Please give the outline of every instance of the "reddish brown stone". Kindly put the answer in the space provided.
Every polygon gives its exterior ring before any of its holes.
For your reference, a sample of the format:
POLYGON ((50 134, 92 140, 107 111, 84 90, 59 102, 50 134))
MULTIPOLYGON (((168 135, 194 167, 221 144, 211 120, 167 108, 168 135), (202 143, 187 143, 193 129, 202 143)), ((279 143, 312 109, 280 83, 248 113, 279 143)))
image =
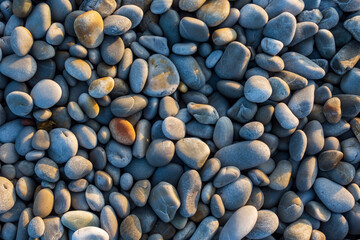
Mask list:
POLYGON ((134 143, 135 139, 135 132, 134 128, 129 121, 126 120, 121 118, 115 118, 110 121, 109 127, 112 137, 118 142, 125 145, 131 145, 134 143))

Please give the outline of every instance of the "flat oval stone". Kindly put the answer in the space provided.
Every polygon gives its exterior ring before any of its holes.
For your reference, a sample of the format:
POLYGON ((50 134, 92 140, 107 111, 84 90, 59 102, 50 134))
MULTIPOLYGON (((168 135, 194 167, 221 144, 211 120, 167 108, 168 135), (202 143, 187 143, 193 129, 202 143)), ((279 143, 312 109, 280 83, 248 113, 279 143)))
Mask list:
POLYGON ((322 125, 317 120, 313 120, 306 124, 304 131, 307 137, 307 144, 306 153, 310 155, 316 154, 320 152, 323 149, 325 140, 324 139, 324 133, 322 125))
POLYGON ((279 225, 279 220, 276 214, 273 212, 269 210, 261 210, 259 211, 258 212, 258 217, 256 223, 254 227, 251 231, 246 237, 252 239, 261 239, 265 238, 269 236, 275 232, 279 225))
POLYGON ((92 211, 100 212, 105 205, 105 200, 103 195, 101 191, 95 186, 91 184, 90 183, 86 189, 85 194, 86 201, 92 211))
POLYGON ((116 167, 121 168, 125 167, 126 166, 131 162, 132 158, 131 148, 127 146, 123 145, 112 140, 106 145, 106 149, 107 157, 110 163, 116 167))
POLYGON ((85 176, 90 173, 93 167, 92 163, 88 160, 85 158, 81 156, 74 156, 68 160, 64 168, 65 174, 69 179, 76 180, 81 178, 85 176))
POLYGON ((129 74, 129 79, 131 90, 135 93, 140 93, 144 87, 146 83, 148 76, 148 64, 144 59, 138 58, 139 59, 135 59, 131 66, 131 68, 129 74))
POLYGON ((97 143, 97 136, 95 131, 90 127, 86 125, 82 124, 77 124, 72 127, 71 130, 75 135, 77 139, 80 146, 86 149, 93 149, 96 147, 97 143))
POLYGON ((314 183, 318 173, 318 162, 316 158, 314 157, 307 157, 301 161, 300 165, 299 165, 296 177, 296 185, 298 190, 302 192, 304 192, 310 190, 314 183))
POLYGON ((175 92, 179 85, 180 81, 180 77, 177 69, 171 60, 164 56, 160 54, 154 54, 148 59, 148 63, 149 69, 148 76, 143 92, 145 94, 152 97, 162 97, 170 95, 175 92))
POLYGON ((281 41, 271 38, 266 37, 261 40, 261 47, 264 52, 271 55, 275 55, 279 53, 283 48, 284 45, 281 41))
POLYGON ((244 75, 247 68, 248 63, 250 59, 250 52, 248 48, 241 43, 236 41, 233 41, 227 46, 221 58, 215 67, 215 71, 217 75, 221 78, 225 79, 240 80, 244 75))
POLYGON ((142 21, 143 17, 144 14, 142 9, 138 6, 133 4, 129 4, 127 5, 123 4, 115 13, 115 14, 127 17, 131 22, 131 29, 133 29, 137 27, 140 23, 142 21))
POLYGON ((198 207, 198 203, 200 198, 200 195, 202 184, 199 173, 195 170, 189 170, 182 175, 179 180, 177 188, 181 204, 179 210, 180 214, 184 217, 189 217, 193 216, 196 212, 198 207))
POLYGON ((155 14, 159 14, 159 15, 164 13, 168 11, 170 8, 173 2, 172 0, 155 0, 151 2, 150 8, 151 12, 155 14))
POLYGON ((196 169, 200 169, 204 164, 208 157, 210 153, 210 150, 207 144, 201 140, 197 138, 183 138, 177 142, 175 146, 176 148, 176 153, 179 158, 187 165, 192 168, 196 169))
POLYGON ((218 188, 217 194, 219 194, 224 204, 226 210, 235 210, 245 205, 248 200, 249 200, 252 190, 253 186, 251 180, 247 177, 243 175, 239 175, 241 176, 235 181, 219 189, 218 188))
POLYGON ((233 182, 239 178, 240 174, 240 173, 239 169, 233 166, 228 166, 230 167, 224 167, 220 169, 213 181, 213 184, 215 188, 220 188, 225 186, 233 182))
POLYGON ((324 178, 317 178, 314 184, 314 190, 317 195, 322 202, 327 208, 333 212, 338 213, 343 213, 348 211, 352 209, 355 203, 354 198, 350 192, 340 185, 328 179, 324 178))
POLYGON ((331 212, 322 204, 318 202, 314 201, 311 201, 306 204, 305 209, 307 213, 316 219, 320 220, 318 221, 326 222, 330 219, 331 215, 331 212))
POLYGON ((81 81, 85 81, 90 79, 91 75, 91 68, 89 64, 83 60, 71 57, 65 61, 65 68, 68 73, 73 77, 81 81))
POLYGON ((44 188, 45 189, 41 189, 37 194, 34 201, 33 212, 35 216, 41 216, 39 217, 44 218, 46 217, 52 212, 54 203, 54 197, 53 193, 50 189, 44 188))
POLYGON ((35 60, 32 56, 28 55, 26 55, 22 57, 20 57, 14 54, 4 57, 0 64, 0 72, 4 75, 16 81, 21 82, 25 82, 32 78, 35 74, 37 69, 37 64, 35 60))
POLYGON ((288 106, 284 103, 280 103, 275 106, 275 116, 279 123, 282 127, 289 130, 292 129, 296 128, 299 124, 299 120, 298 119, 291 111, 288 106))
POLYGON ((236 166, 239 170, 243 170, 255 167, 267 161, 270 157, 270 150, 268 146, 264 143, 255 139, 254 141, 245 141, 233 144, 225 147, 219 150, 214 156, 220 160, 222 166, 236 166))
POLYGON ((284 12, 279 15, 273 18, 268 22, 264 28, 263 33, 264 36, 270 38, 281 41, 284 45, 284 46, 288 46, 290 44, 294 37, 296 29, 296 18, 291 13, 287 12, 284 12))
POLYGON ((121 35, 125 33, 129 30, 130 30, 132 24, 130 20, 126 17, 118 15, 113 15, 106 17, 104 20, 104 34, 108 35, 115 36, 121 35))
POLYGON ((74 210, 76 211, 69 211, 64 214, 61 218, 61 223, 66 227, 72 230, 73 231, 86 227, 91 226, 95 227, 99 227, 100 223, 98 216, 88 211, 78 210, 74 210))
POLYGON ((170 222, 175 216, 176 212, 180 206, 180 200, 177 192, 175 188, 170 184, 166 182, 161 182, 155 186, 151 191, 149 198, 149 203, 151 207, 158 217, 164 222, 170 222))
POLYGON ((12 7, 12 11, 16 17, 23 18, 28 16, 32 9, 32 4, 31 0, 14 0, 13 3, 12 7))
POLYGON ((287 70, 298 74, 306 78, 313 79, 320 79, 324 77, 325 75, 325 71, 318 65, 305 56, 295 52, 286 52, 288 53, 284 53, 281 57, 283 60, 285 64, 285 70, 287 70))
POLYGON ((50 136, 50 146, 48 150, 48 153, 51 159, 52 159, 57 163, 61 164, 66 162, 77 153, 78 149, 78 142, 76 136, 70 131, 66 129, 62 128, 56 128, 52 130, 51 130, 49 134, 50 136))
POLYGON ((56 183, 59 179, 60 178, 60 174, 58 166, 54 161, 48 158, 42 158, 36 163, 35 168, 35 172, 37 176, 43 180, 56 183))
POLYGON ((165 136, 170 139, 173 140, 179 140, 185 137, 185 126, 184 122, 177 118, 170 116, 166 118, 165 118, 163 122, 162 123, 162 130, 165 136))
POLYGON ((43 108, 49 108, 55 105, 60 99, 62 95, 62 90, 59 84, 52 80, 48 79, 45 79, 40 81, 32 88, 31 95, 34 100, 34 104, 38 107, 43 108))
POLYGON ((193 102, 189 102, 187 106, 188 111, 199 123, 204 124, 215 124, 219 118, 219 115, 217 111, 213 106, 205 104, 198 104, 193 102))
POLYGON ((24 92, 18 91, 14 91, 10 93, 9 93, 6 98, 6 102, 11 112, 18 116, 25 116, 29 114, 32 111, 33 107, 33 101, 30 95, 24 92))
POLYGON ((333 69, 336 74, 342 75, 353 68, 359 60, 360 58, 359 51, 360 53, 360 43, 354 40, 352 40, 341 48, 330 61, 330 67, 333 69))
POLYGON ((211 1, 206 1, 196 13, 196 17, 201 20, 205 22, 209 27, 214 27, 219 25, 226 20, 226 19, 229 15, 230 11, 230 6, 229 1, 225 0, 219 0, 221 1, 213 0, 209 0, 211 1))
POLYGON ((155 167, 160 167, 165 166, 170 163, 171 159, 172 160, 175 153, 175 146, 173 142, 169 140, 165 139, 154 139, 150 144, 147 150, 146 155, 146 160, 147 160, 149 164, 155 167))
POLYGON ((304 209, 304 206, 302 201, 298 195, 292 191, 287 191, 282 195, 278 205, 277 215, 282 222, 289 223, 293 222, 299 218, 302 214, 304 209))
POLYGON ((256 208, 252 206, 244 206, 239 209, 235 212, 233 214, 226 223, 220 233, 220 239, 241 239, 251 232, 255 225, 258 217, 258 213, 256 208), (238 226, 242 226, 243 227, 238 227, 238 226))
POLYGON ((115 116, 120 117, 128 117, 140 111, 145 108, 148 102, 147 98, 142 95, 139 95, 134 94, 130 95, 127 95, 114 99, 111 104, 111 111, 115 116))
POLYGON ((110 131, 113 138, 118 142, 125 145, 132 145, 134 142, 136 137, 134 128, 129 121, 126 120, 121 118, 115 118, 110 121, 109 126, 110 131))
POLYGON ((305 133, 301 130, 297 130, 290 138, 289 147, 289 151, 291 158, 295 160, 296 161, 300 161, 303 157, 305 153, 307 145, 307 138, 305 133))
POLYGON ((305 219, 301 219, 295 222, 294 222, 288 226, 286 228, 284 232, 284 237, 290 239, 309 239, 311 236, 312 231, 312 227, 311 222, 305 219))
POLYGON ((91 226, 87 226, 89 227, 84 227, 77 230, 73 233, 72 238, 74 240, 83 240, 92 239, 105 240, 109 240, 109 236, 107 232, 104 230, 100 228, 91 226))
POLYGON ((142 36, 139 38, 139 42, 141 45, 154 52, 160 54, 167 56, 169 55, 170 51, 168 47, 167 40, 165 37, 156 36, 152 36, 150 35, 148 36, 142 36))
POLYGON ((130 192, 130 197, 135 205, 138 207, 144 207, 146 204, 147 203, 151 188, 151 183, 147 180, 140 180, 135 183, 130 192))
POLYGON ((272 93, 272 89, 269 81, 265 78, 261 76, 251 76, 245 83, 244 90, 244 94, 247 100, 257 103, 265 102, 271 95, 272 93))
POLYGON ((239 24, 243 27, 249 29, 258 29, 264 27, 268 20, 268 15, 263 8, 255 4, 246 4, 246 5, 242 7, 240 11, 239 24))
POLYGON ((198 90, 205 85, 206 79, 201 67, 194 57, 190 56, 184 56, 173 54, 171 54, 170 57, 171 61, 173 62, 176 67, 178 72, 181 79, 186 85, 186 86, 191 88, 195 90, 198 90))
POLYGON ((265 9, 269 16, 269 18, 272 18, 283 12, 288 12, 294 15, 295 16, 297 15, 304 10, 304 5, 305 7, 304 1, 298 0, 293 1, 291 0, 279 0, 281 1, 271 2, 267 5, 265 9))
POLYGON ((25 56, 30 50, 33 44, 33 38, 29 30, 24 27, 20 26, 19 26, 15 28, 11 34, 11 47, 15 54, 21 57, 21 56, 25 56))
POLYGON ((0 212, 1 214, 6 212, 12 208, 15 204, 16 199, 16 195, 14 186, 8 179, 4 177, 0 177, 0 202, 0 212))
POLYGON ((39 39, 45 36, 46 32, 49 28, 51 24, 51 13, 49 5, 45 3, 39 3, 41 4, 37 4, 31 12, 26 21, 25 26, 31 33, 32 35, 35 39, 39 39))
POLYGON ((103 34, 104 26, 103 20, 101 16, 97 11, 91 10, 89 11, 84 13, 80 15, 75 19, 74 24, 74 28, 76 35, 79 40, 85 47, 90 48, 95 48, 99 46, 102 42, 104 38, 104 32, 103 34))
POLYGON ((110 93, 113 89, 115 84, 114 79, 110 77, 102 77, 104 78, 100 78, 93 81, 91 83, 88 90, 90 96, 94 97, 95 98, 100 98, 104 97, 110 93))
POLYGON ((117 216, 121 218, 124 218, 129 215, 130 211, 130 204, 128 200, 123 194, 116 192, 112 192, 109 197, 109 202, 116 212, 117 216))
POLYGON ((197 42, 206 42, 209 38, 210 35, 209 30, 206 24, 202 21, 198 19, 190 17, 185 17, 180 20, 179 26, 179 30, 180 34, 183 38, 197 42))
POLYGON ((141 238, 142 234, 141 224, 139 219, 136 215, 132 214, 132 215, 127 216, 122 222, 120 225, 120 234, 123 239, 131 239, 138 240, 141 238))
POLYGON ((314 101, 314 95, 315 87, 314 85, 310 85, 308 86, 295 92, 292 96, 288 104, 288 106, 295 116, 300 119, 308 116, 312 110, 313 109, 314 101))
POLYGON ((282 160, 280 161, 279 161, 276 167, 269 177, 270 181, 269 187, 272 189, 277 190, 277 191, 284 190, 289 184, 292 173, 292 166, 289 160, 282 160))
POLYGON ((199 9, 206 1, 207 0, 180 0, 179 2, 179 6, 181 10, 189 12, 193 12, 199 9))

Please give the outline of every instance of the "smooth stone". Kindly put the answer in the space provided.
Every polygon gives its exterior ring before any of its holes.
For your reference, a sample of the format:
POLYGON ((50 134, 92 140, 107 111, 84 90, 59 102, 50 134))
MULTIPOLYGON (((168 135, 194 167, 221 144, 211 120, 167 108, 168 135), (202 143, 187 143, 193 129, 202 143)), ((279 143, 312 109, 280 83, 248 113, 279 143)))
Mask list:
POLYGON ((132 214, 133 215, 130 215, 125 218, 120 225, 120 234, 123 240, 138 240, 141 238, 142 234, 141 224, 139 219, 136 215, 132 214))
POLYGON ((130 211, 130 204, 128 200, 123 194, 116 192, 112 192, 109 196, 109 202, 110 204, 114 209, 118 217, 123 218, 124 218, 129 215, 130 211))
POLYGON ((262 239, 268 237, 274 233, 278 227, 279 225, 279 220, 276 214, 273 212, 269 210, 261 210, 259 211, 258 212, 258 217, 254 227, 246 237, 252 239, 262 239))
POLYGON ((315 36, 315 40, 316 46, 321 56, 327 59, 329 59, 333 57, 335 55, 336 51, 335 39, 333 34, 328 30, 324 29, 320 29, 316 35, 315 36))
POLYGON ((289 86, 285 81, 280 78, 276 77, 272 77, 268 79, 272 88, 272 95, 270 96, 270 100, 279 101, 281 101, 287 98, 290 94, 290 90, 289 86))
POLYGON ((11 209, 15 204, 16 199, 16 195, 14 186, 7 178, 1 177, 0 178, 1 187, 0 190, 0 196, 1 201, 0 208, 0 214, 4 213, 11 209))
POLYGON ((199 64, 196 60, 196 59, 191 56, 183 56, 179 55, 171 54, 170 59, 174 64, 177 69, 178 72, 181 79, 186 85, 187 86, 195 90, 199 90, 200 88, 204 86, 206 81, 205 76, 199 64))
POLYGON ((282 50, 284 45, 281 41, 274 39, 266 37, 261 40, 261 47, 264 52, 270 55, 276 55, 282 50))
POLYGON ((152 13, 160 15, 166 12, 170 9, 172 4, 173 4, 173 0, 155 0, 151 2, 150 9, 152 13))
POLYGON ((302 214, 304 210, 304 206, 302 201, 298 195, 292 191, 287 191, 282 195, 278 205, 277 214, 280 220, 281 221, 285 223, 291 223, 297 220, 302 214))
POLYGON ((225 186, 233 182, 240 177, 240 172, 238 168, 231 166, 228 167, 225 167, 220 169, 213 181, 213 184, 215 188, 220 188, 225 186))
POLYGON ((102 210, 100 214, 100 225, 103 230, 105 230, 108 235, 110 240, 114 240, 118 238, 119 236, 119 226, 115 211, 114 210, 110 205, 106 205, 102 210))
POLYGON ((163 122, 162 123, 162 131, 164 135, 168 138, 172 140, 179 140, 185 137, 185 126, 184 122, 179 119, 175 117, 170 116, 166 118, 165 118, 163 122))
POLYGON ((179 8, 184 11, 189 12, 193 12, 199 9, 206 1, 207 0, 179 0, 179 8))
POLYGON ((185 17, 180 20, 179 27, 179 31, 181 36, 186 39, 189 40, 197 42, 205 42, 209 39, 210 35, 209 30, 206 24, 202 21, 198 19, 190 17, 185 17))
POLYGON ((98 0, 94 1, 90 0, 86 0, 82 2, 79 8, 80 10, 87 11, 94 10, 100 13, 101 17, 105 18, 106 17, 112 14, 115 10, 117 6, 117 2, 114 0, 98 0))
POLYGON ((318 65, 305 56, 301 54, 294 52, 286 52, 288 53, 284 53, 281 57, 283 60, 285 64, 285 70, 287 70, 298 74, 306 78, 313 79, 320 79, 324 77, 325 75, 325 71, 318 65))
POLYGON ((176 211, 177 211, 181 204, 180 201, 178 194, 175 188, 170 184, 166 182, 161 182, 155 186, 151 191, 149 198, 149 203, 151 207, 159 218, 164 222, 170 222, 175 216, 176 211))
POLYGON ((219 119, 216 123, 214 130, 213 136, 213 140, 216 146, 220 149, 231 144, 232 144, 233 140, 234 133, 234 129, 233 125, 231 121, 228 117, 225 116, 220 118, 219 119))
POLYGON ((318 172, 318 162, 316 158, 314 157, 308 157, 304 159, 303 159, 298 167, 296 178, 296 185, 298 190, 302 192, 304 192, 310 190, 314 183, 316 179, 318 172))
POLYGON ((217 231, 219 226, 219 223, 217 219, 211 216, 210 216, 203 219, 191 237, 190 240, 209 240, 213 238, 217 231))
POLYGON ((97 11, 91 10, 84 13, 83 13, 77 17, 76 18, 74 22, 74 27, 75 33, 81 44, 88 48, 95 48, 99 46, 102 42, 104 38, 104 25, 103 20, 101 16, 97 11))
POLYGON ((54 81, 49 79, 45 79, 40 81, 32 88, 31 95, 34 100, 34 104, 38 107, 43 108, 49 108, 55 105, 60 99, 62 95, 62 91, 60 85, 54 81))
POLYGON ((197 50, 197 45, 195 43, 191 43, 192 42, 188 43, 177 43, 172 46, 172 52, 179 55, 193 55, 197 50))
POLYGON ((78 80, 83 81, 89 80, 91 76, 91 68, 89 64, 86 61, 79 59, 71 57, 65 61, 65 68, 66 70, 70 75, 78 80))
POLYGON ((34 42, 32 47, 30 51, 30 54, 37 60, 46 60, 54 57, 55 55, 55 51, 54 47, 47 43, 48 42, 38 40, 34 42))
POLYGON ((294 38, 296 29, 296 18, 291 13, 287 12, 284 12, 279 15, 273 18, 269 16, 271 19, 265 26, 263 31, 263 35, 266 37, 274 39, 282 42, 284 46, 288 46, 294 38))
POLYGON ((32 10, 26 21, 25 26, 31 33, 34 38, 35 39, 39 39, 45 36, 46 32, 49 28, 51 24, 51 11, 49 5, 45 3, 38 3, 32 10))
POLYGON ((14 0, 12 6, 12 11, 14 15, 20 18, 22 18, 27 17, 30 13, 32 9, 32 4, 31 0, 14 0))
POLYGON ((175 153, 175 146, 173 142, 169 140, 165 139, 154 139, 150 144, 147 150, 146 155, 146 159, 150 165, 154 166, 155 167, 161 167, 167 165, 172 160, 175 153))
POLYGON ((169 163, 169 164, 163 167, 158 168, 155 170, 151 180, 152 185, 156 185, 162 181, 167 182, 175 186, 176 186, 180 178, 184 171, 182 166, 178 164, 173 163, 169 163))
POLYGON ((292 172, 292 166, 289 160, 282 160, 278 162, 276 167, 269 177, 270 181, 269 187, 274 190, 281 191, 279 190, 283 190, 289 185, 292 172))
POLYGON ((50 158, 55 160, 56 163, 64 163, 68 161, 71 157, 75 156, 76 153, 78 149, 78 142, 76 136, 70 131, 66 129, 60 128, 56 128, 52 130, 51 130, 49 136, 50 134, 50 146, 48 151, 50 158))
POLYGON ((245 206, 240 208, 236 211, 233 214, 229 219, 221 230, 219 238, 222 239, 241 239, 251 232, 254 227, 255 227, 258 216, 258 213, 255 207, 251 206, 245 206), (237 226, 242 226, 241 228, 237 226))
POLYGON ((93 149, 96 147, 97 143, 97 137, 96 133, 91 127, 81 124, 77 124, 72 127, 71 130, 75 135, 78 141, 79 145, 80 146, 86 149, 93 149))
POLYGON ((29 30, 24 27, 20 26, 18 26, 12 31, 11 36, 11 47, 15 54, 19 56, 24 56, 29 53, 30 50, 33 44, 33 38, 29 30))
POLYGON ((95 186, 91 184, 90 183, 86 189, 85 194, 86 201, 90 208, 92 210, 96 212, 100 212, 103 208, 105 205, 105 200, 103 195, 101 191, 95 186))
POLYGON ((314 101, 314 95, 315 87, 314 85, 310 85, 308 86, 295 92, 292 96, 288 104, 288 106, 295 116, 300 119, 308 116, 312 110, 313 109, 314 101))
POLYGON ((143 89, 146 83, 148 76, 148 64, 145 60, 141 59, 136 59, 131 66, 131 68, 129 74, 129 81, 131 90, 135 93, 140 93, 143 89))
POLYGON ((135 205, 138 207, 143 207, 146 205, 151 189, 151 183, 147 180, 140 180, 135 183, 130 192, 130 197, 135 205))
POLYGON ((255 4, 247 4, 241 8, 240 13, 239 24, 243 27, 249 29, 258 29, 264 27, 268 20, 268 15, 265 10, 261 7, 255 4))
POLYGON ((301 89, 307 86, 308 84, 308 83, 307 79, 295 73, 288 71, 284 70, 280 72, 275 74, 275 77, 278 77, 285 81, 289 86, 290 90, 296 90, 301 89))
POLYGON ((60 45, 63 41, 65 37, 65 30, 64 26, 60 23, 53 23, 48 30, 46 36, 46 42, 54 46, 60 45))
POLYGON ((256 54, 255 59, 256 62, 259 67, 261 67, 261 68, 271 72, 279 72, 283 70, 285 65, 284 66, 284 62, 280 57, 276 56, 269 55, 262 53, 258 53, 260 54, 256 54))
POLYGON ((35 172, 37 176, 41 179, 46 181, 55 183, 59 180, 60 176, 60 174, 58 166, 54 161, 48 158, 42 158, 36 163, 35 168, 35 172))
POLYGON ((196 13, 196 17, 201 20, 205 22, 209 27, 214 27, 219 25, 225 21, 229 15, 230 13, 230 5, 228 1, 224 0, 219 1, 213 0, 209 0, 211 1, 206 1, 196 13))
POLYGON ((286 129, 292 129, 296 128, 299 124, 299 120, 298 119, 292 112, 288 106, 284 103, 280 103, 275 106, 275 111, 274 113, 277 120, 282 127, 286 129))
POLYGON ((269 81, 265 78, 261 76, 252 76, 245 82, 244 89, 244 94, 246 99, 252 102, 256 103, 260 103, 264 102, 268 99, 269 99, 272 93, 272 89, 269 81))
POLYGON ((286 228, 284 232, 284 237, 288 239, 297 239, 301 240, 310 239, 312 232, 312 227, 311 223, 307 220, 305 219, 301 219, 295 222, 294 222, 288 226, 286 228))
POLYGON ((144 14, 142 9, 138 6, 133 4, 127 5, 122 4, 124 5, 114 12, 116 13, 114 14, 127 17, 131 22, 131 29, 133 29, 135 28, 139 25, 143 18, 144 14))
POLYGON ((304 1, 298 0, 294 1, 290 0, 281 0, 279 1, 273 2, 269 1, 271 2, 266 6, 265 10, 268 14, 270 19, 284 12, 288 12, 295 16, 302 12, 305 6, 304 1))
POLYGON ((23 116, 23 117, 27 115, 32 111, 33 107, 33 100, 30 95, 24 92, 18 91, 14 91, 10 93, 9 93, 6 98, 6 102, 8 106, 12 113, 18 116, 23 116))
POLYGON ((93 81, 91 83, 88 90, 90 96, 91 96, 94 98, 102 98, 109 94, 113 89, 115 84, 114 79, 110 77, 102 77, 104 78, 100 78, 93 81))
POLYGON ((22 57, 20 57, 14 54, 4 57, 0 64, 0 72, 4 75, 16 81, 21 82, 25 82, 29 80, 35 75, 37 68, 37 64, 35 60, 32 56, 28 55, 26 55, 22 57))
POLYGON ((112 36, 116 36, 121 35, 125 33, 130 30, 132 22, 126 17, 118 15, 112 15, 107 17, 104 20, 104 34, 112 36))
POLYGON ((127 95, 116 98, 113 100, 110 106, 111 107, 111 111, 115 116, 120 117, 128 117, 144 109, 148 103, 148 102, 147 98, 142 95, 134 94, 130 94, 132 95, 127 95))
POLYGON ((150 50, 156 53, 161 54, 167 56, 169 55, 170 51, 167 44, 167 40, 165 37, 155 36, 147 35, 149 36, 141 36, 139 39, 139 43, 150 50))
POLYGON ((358 95, 360 94, 360 86, 356 80, 359 77, 360 73, 360 69, 358 68, 353 68, 341 78, 340 86, 342 91, 347 94, 351 94, 358 95))
POLYGON ((336 213, 332 213, 331 218, 326 222, 322 223, 319 230, 325 234, 326 238, 327 239, 334 240, 339 239, 343 239, 348 235, 349 231, 349 223, 347 219, 341 214, 336 213), (336 231, 333 230, 336 229, 336 231))
POLYGON ((178 190, 179 197, 181 204, 179 209, 179 213, 184 217, 189 217, 193 216, 196 212, 197 210, 197 206, 200 199, 200 194, 202 185, 199 173, 195 170, 190 170, 184 173, 183 173, 179 180, 177 187, 177 192, 178 190))
POLYGON ((125 167, 126 166, 130 163, 132 159, 131 148, 127 146, 123 145, 112 140, 106 145, 106 149, 107 157, 110 163, 116 167, 121 168, 125 167))
POLYGON ((121 118, 114 118, 109 122, 109 127, 112 137, 118 142, 125 145, 131 145, 134 143, 135 139, 135 132, 134 128, 129 121, 126 120, 121 118))
POLYGON ((47 217, 52 212, 54 203, 54 197, 53 193, 50 189, 46 188, 42 189, 36 194, 34 202, 33 211, 34 215, 43 218, 47 217))
POLYGON ((123 56, 125 48, 124 42, 123 42, 122 38, 121 38, 117 36, 106 36, 102 42, 100 47, 100 51, 102 58, 106 64, 110 65, 110 66, 118 64, 121 60, 123 56))
POLYGON ((72 240, 85 240, 90 239, 105 240, 109 240, 109 234, 104 230, 100 228, 91 226, 89 226, 76 230, 72 235, 72 240))
POLYGON ((313 36, 317 33, 319 29, 318 25, 312 22, 301 22, 296 24, 296 31, 293 39, 290 45, 289 45, 290 47, 294 46, 299 43, 313 36))
POLYGON ((84 177, 91 172, 92 168, 93 168, 92 163, 88 160, 81 156, 75 156, 71 158, 66 162, 64 169, 65 174, 69 179, 76 180, 84 177))
POLYGON ((336 74, 342 75, 353 68, 356 65, 360 58, 359 50, 360 48, 360 43, 356 41, 352 40, 341 48, 330 61, 330 66, 336 74))
POLYGON ((227 46, 221 58, 215 67, 215 71, 218 76, 223 79, 236 80, 241 80, 244 75, 247 68, 248 63, 250 59, 250 52, 248 48, 241 43, 236 41, 233 41, 227 46))
POLYGON ((244 175, 240 175, 240 177, 235 181, 219 189, 218 188, 217 194, 219 194, 222 200, 226 210, 235 210, 245 205, 248 200, 249 200, 253 186, 251 180, 245 176, 244 175))
POLYGON ((35 238, 39 238, 44 235, 45 229, 45 225, 43 220, 41 217, 37 216, 30 221, 28 225, 28 230, 27 230, 30 237, 35 238))
POLYGON ((237 143, 224 147, 218 151, 214 156, 220 160, 222 166, 234 166, 241 170, 249 169, 257 166, 267 161, 270 157, 270 150, 268 146, 264 143, 255 139, 254 141, 245 141, 237 143))
POLYGON ((60 239, 63 235, 65 230, 61 222, 59 217, 48 217, 42 220, 44 220, 45 227, 45 231, 43 237, 44 239, 49 238, 53 238, 60 239))
POLYGON ((324 178, 317 178, 314 184, 314 188, 315 192, 319 198, 326 207, 333 212, 338 213, 343 213, 348 211, 352 209, 355 203, 354 197, 352 196, 350 192, 340 185, 328 179, 324 178))
POLYGON ((313 120, 311 121, 305 125, 304 130, 305 133, 307 137, 307 144, 306 153, 310 155, 316 154, 320 152, 323 149, 325 140, 324 139, 324 133, 322 125, 317 120, 313 120))
POLYGON ((94 98, 92 98, 89 94, 85 93, 82 93, 78 98, 78 104, 80 107, 89 118, 95 118, 99 115, 100 109, 99 105, 97 103, 94 98))
POLYGON ((250 140, 255 140, 259 138, 263 135, 264 131, 264 127, 262 123, 261 122, 253 121, 248 123, 247 123, 240 128, 239 134, 243 139, 250 140))
POLYGON ((305 209, 307 213, 316 219, 323 222, 327 222, 330 218, 331 216, 331 212, 322 204, 318 202, 314 201, 310 201, 305 205, 305 209))
POLYGON ((61 223, 66 227, 73 231, 75 231, 82 228, 91 226, 95 227, 99 227, 100 223, 98 216, 88 211, 78 210, 72 210, 74 211, 69 211, 62 215, 61 219, 61 223))
POLYGON ((193 102, 191 102, 187 104, 188 113, 189 112, 199 123, 204 124, 215 124, 219 118, 219 115, 215 108, 213 106, 204 104, 197 104, 193 102))
POLYGON ((303 157, 305 153, 307 146, 307 138, 305 133, 301 130, 297 130, 290 138, 289 147, 289 151, 291 158, 295 160, 296 161, 300 161, 303 157))
POLYGON ((210 150, 207 144, 201 140, 197 138, 184 138, 180 140, 175 144, 176 152, 177 156, 187 165, 192 168, 196 169, 200 169, 203 166, 207 159, 210 153, 210 150))
POLYGON ((345 29, 349 31, 356 40, 359 41, 360 39, 360 31, 358 30, 360 26, 360 16, 354 16, 354 17, 347 19, 344 23, 344 25, 345 29))
POLYGON ((5 123, 1 126, 0 127, 0 142, 5 143, 14 143, 16 139, 16 138, 24 127, 21 122, 21 119, 16 119, 5 123))

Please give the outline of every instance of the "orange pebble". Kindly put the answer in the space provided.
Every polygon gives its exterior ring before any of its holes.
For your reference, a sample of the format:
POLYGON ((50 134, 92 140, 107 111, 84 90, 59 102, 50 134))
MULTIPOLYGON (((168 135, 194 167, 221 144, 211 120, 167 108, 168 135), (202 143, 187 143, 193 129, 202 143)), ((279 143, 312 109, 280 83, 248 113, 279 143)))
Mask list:
POLYGON ((109 126, 110 131, 113 138, 118 142, 125 145, 131 145, 134 143, 135 139, 135 132, 134 128, 131 124, 130 122, 125 119, 119 118, 115 118, 110 121, 109 126))

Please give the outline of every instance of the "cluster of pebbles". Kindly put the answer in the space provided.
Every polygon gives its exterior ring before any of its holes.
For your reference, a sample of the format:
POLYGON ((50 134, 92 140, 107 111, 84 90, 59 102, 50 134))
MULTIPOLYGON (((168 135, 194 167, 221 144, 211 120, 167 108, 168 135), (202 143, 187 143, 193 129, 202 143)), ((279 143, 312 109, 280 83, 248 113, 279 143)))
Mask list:
POLYGON ((45 240, 114 240, 211 239, 228 240, 253 239, 326 240, 354 239, 360 236, 360 89, 360 0, 35 0, 0 0, 0 238, 6 240, 40 239, 45 240))

